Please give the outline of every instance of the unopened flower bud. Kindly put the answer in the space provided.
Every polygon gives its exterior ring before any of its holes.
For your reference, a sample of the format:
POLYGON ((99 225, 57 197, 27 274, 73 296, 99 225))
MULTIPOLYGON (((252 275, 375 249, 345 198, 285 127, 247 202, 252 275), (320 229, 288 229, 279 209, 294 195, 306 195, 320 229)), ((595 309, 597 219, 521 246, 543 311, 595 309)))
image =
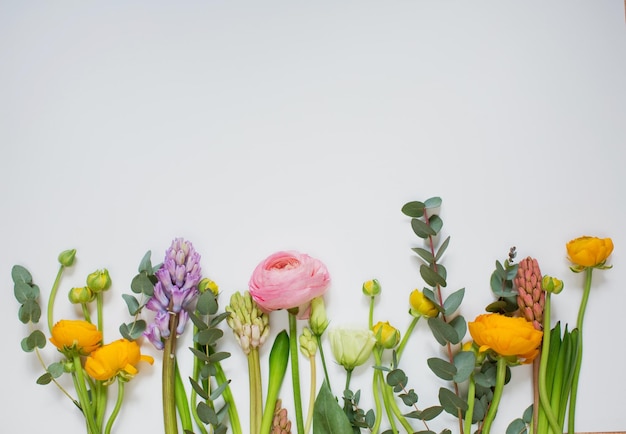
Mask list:
POLYGON ((563 289, 564 285, 562 281, 556 278, 545 275, 542 280, 542 288, 547 292, 556 294, 560 293, 563 289))
POLYGON ((100 269, 102 270, 97 270, 87 276, 87 285, 92 291, 96 293, 100 292, 105 291, 110 288, 111 284, 111 279, 109 273, 107 269, 100 269))
POLYGON ((311 315, 309 319, 309 324, 312 332, 316 335, 321 336, 329 325, 329 321, 326 314, 324 301, 322 296, 316 297, 311 300, 311 315))
POLYGON ((437 316, 439 312, 437 308, 434 303, 425 296, 422 291, 415 289, 410 295, 410 306, 411 304, 410 314, 415 317, 419 316, 423 316, 428 318, 437 316))
POLYGON ((399 344, 400 340, 400 332, 395 328, 388 323, 390 322, 377 322, 373 327, 373 332, 376 338, 378 344, 387 349, 391 349, 395 347, 399 344))
POLYGON ((316 340, 313 334, 309 328, 304 327, 301 334, 299 338, 300 348, 303 355, 308 358, 314 357, 317 351, 318 347, 316 340))
POLYGON ((68 296, 69 301, 73 304, 78 304, 89 303, 95 299, 95 293, 88 287, 74 287, 69 291, 68 296))
POLYGON ((209 290, 216 296, 217 296, 219 292, 219 288, 216 282, 208 278, 203 278, 198 284, 198 290, 201 294, 202 293, 208 290, 209 290))
POLYGON ((65 267, 69 267, 73 265, 75 260, 76 250, 77 249, 73 249, 69 250, 66 250, 60 253, 58 257, 58 260, 61 265, 65 267))
POLYGON ((363 283, 362 289, 363 293, 367 296, 373 297, 379 295, 381 291, 381 286, 378 280, 377 279, 373 279, 367 281, 363 283))

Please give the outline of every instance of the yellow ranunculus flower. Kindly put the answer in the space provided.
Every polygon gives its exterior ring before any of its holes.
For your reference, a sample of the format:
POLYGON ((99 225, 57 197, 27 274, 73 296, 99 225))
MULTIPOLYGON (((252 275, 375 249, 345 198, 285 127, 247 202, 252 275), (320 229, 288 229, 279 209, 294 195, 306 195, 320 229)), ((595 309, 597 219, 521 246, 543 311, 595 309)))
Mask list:
POLYGON ((502 356, 516 356, 521 359, 525 363, 529 363, 537 356, 544 332, 535 329, 532 323, 521 317, 508 317, 503 315, 492 313, 479 315, 474 322, 469 322, 468 327, 471 335, 475 342, 479 347, 480 352, 491 350, 502 356))
POLYGON ((389 322, 377 322, 373 327, 373 332, 379 345, 381 345, 383 348, 390 349, 395 347, 399 344, 401 336, 399 330, 389 324, 389 322))
POLYGON ((423 316, 428 318, 437 316, 439 312, 434 303, 425 296, 422 291, 415 289, 410 295, 411 315, 416 316, 423 316))
POLYGON ((111 380, 120 373, 126 380, 133 377, 138 372, 136 366, 140 361, 145 361, 152 364, 154 360, 151 356, 141 355, 139 345, 135 342, 124 339, 120 339, 109 344, 102 346, 91 353, 85 362, 85 370, 91 377, 97 380, 106 381, 111 380))
POLYGON ((614 246, 611 238, 600 238, 587 236, 583 236, 570 241, 566 245, 567 251, 570 261, 579 266, 584 267, 594 267, 603 264, 613 251, 614 246))
POLYGON ((90 353, 100 346, 102 341, 102 333, 97 329, 95 325, 83 320, 61 320, 52 327, 50 342, 58 348, 62 352, 66 354, 75 351, 82 355, 86 355, 90 353))

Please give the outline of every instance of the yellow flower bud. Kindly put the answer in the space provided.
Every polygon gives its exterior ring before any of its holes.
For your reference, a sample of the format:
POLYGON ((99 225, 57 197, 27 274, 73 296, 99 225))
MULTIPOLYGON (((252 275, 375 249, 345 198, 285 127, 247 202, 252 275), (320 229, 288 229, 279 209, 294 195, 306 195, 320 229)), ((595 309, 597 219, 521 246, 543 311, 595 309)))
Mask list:
POLYGON ((68 296, 69 301, 73 304, 79 304, 92 302, 95 298, 95 293, 88 287, 74 287, 69 291, 68 296))
POLYGON ((411 307, 410 311, 411 315, 416 316, 423 316, 428 318, 437 316, 439 312, 437 308, 434 303, 425 296, 422 291, 415 289, 410 295, 410 303, 411 307))
POLYGON ((311 303, 311 315, 309 319, 309 323, 312 333, 317 336, 321 336, 329 325, 329 321, 326 314, 324 301, 322 296, 312 298, 311 303))
POLYGON ((203 278, 198 284, 198 290, 201 294, 202 293, 208 290, 209 290, 216 296, 217 296, 219 292, 219 288, 216 282, 208 278, 203 278))
POLYGON ((73 265, 74 261, 75 261, 76 249, 72 249, 70 250, 66 250, 60 253, 58 257, 58 259, 59 263, 65 267, 69 267, 73 265))
POLYGON ((92 291, 96 293, 108 290, 111 285, 111 279, 109 273, 107 269, 100 269, 102 270, 97 270, 87 276, 87 285, 92 291))
POLYGON ((367 296, 373 297, 379 295, 381 291, 381 286, 378 280, 377 279, 373 279, 367 281, 363 283, 362 289, 363 293, 367 296))
POLYGON ((401 336, 399 331, 388 323, 390 322, 377 322, 373 327, 373 332, 376 338, 378 344, 387 349, 391 349, 395 347, 399 344, 401 336))
POLYGON ((563 289, 564 285, 562 281, 554 277, 553 277, 547 275, 542 277, 542 289, 547 292, 556 294, 560 293, 563 289))
POLYGON ((566 245, 568 256, 571 262, 575 264, 575 271, 580 271, 586 267, 602 267, 607 259, 611 254, 614 247, 611 238, 607 238, 601 239, 596 237, 585 236, 569 241, 566 245))

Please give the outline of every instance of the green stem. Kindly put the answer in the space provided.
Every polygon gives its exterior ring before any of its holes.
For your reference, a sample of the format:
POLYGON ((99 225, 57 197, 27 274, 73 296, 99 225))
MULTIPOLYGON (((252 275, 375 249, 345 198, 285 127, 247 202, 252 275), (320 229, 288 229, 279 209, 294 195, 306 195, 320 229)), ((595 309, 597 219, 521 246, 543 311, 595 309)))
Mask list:
POLYGON ((313 419, 314 408, 316 392, 316 366, 315 355, 311 355, 309 359, 311 368, 310 369, 310 391, 308 407, 306 423, 305 422, 304 434, 308 434, 311 428, 313 419))
MULTIPOLYGON (((227 411, 228 411, 230 423, 233 434, 243 434, 237 408, 230 386, 227 386, 222 393, 225 402, 228 406, 227 411)), ((215 378, 216 378, 218 385, 220 385, 228 381, 225 374, 220 362, 216 362, 214 365, 216 370, 215 378)))
POLYGON ((104 418, 106 409, 107 401, 108 388, 100 381, 96 381, 93 390, 95 390, 95 403, 96 407, 95 409, 96 415, 96 419, 98 426, 103 426, 104 418))
POLYGON ((583 325, 585 312, 589 297, 591 288, 593 268, 588 267, 585 271, 585 279, 583 291, 583 295, 579 309, 577 321, 578 336, 577 343, 577 355, 572 384, 568 415, 568 433, 572 434, 575 433, 575 415, 579 378, 582 364, 583 346, 583 325))
POLYGON ((325 378, 327 384, 332 395, 332 390, 330 382, 325 359, 324 352, 321 340, 321 335, 315 335, 321 360, 325 378))
POLYGON ((175 366, 175 392, 174 392, 177 411, 180 416, 183 431, 187 430, 192 431, 193 428, 191 415, 189 407, 189 403, 187 399, 186 391, 179 369, 178 363, 176 361, 175 366))
MULTIPOLYGON (((383 375, 381 369, 374 369, 373 378, 372 390, 375 404, 375 421, 372 427, 371 432, 376 434, 379 430, 382 423, 382 406, 380 398, 381 392, 381 386, 383 379, 383 375)), ((382 363, 382 351, 375 347, 374 352, 375 362, 376 366, 380 366, 382 363)))
POLYGON ((98 330, 102 332, 104 331, 103 324, 103 292, 101 291, 96 294, 97 317, 97 324, 98 330))
POLYGON ((413 331, 421 316, 418 316, 413 318, 404 335, 400 343, 396 352, 396 359, 399 361, 408 341, 409 338, 413 331))
POLYGON ((544 330, 541 354, 542 354, 539 371, 539 395, 543 413, 549 422, 550 428, 555 434, 563 432, 559 425, 557 419, 551 406, 550 397, 547 388, 547 368, 550 350, 550 338, 551 334, 550 329, 551 305, 551 293, 547 292, 545 297, 544 314, 544 330))
POLYGON ((248 363, 250 397, 250 433, 260 432, 261 427, 263 410, 262 393, 262 382, 260 368, 260 363, 258 347, 250 348, 250 351, 247 357, 248 363))
POLYGON ((176 331, 178 319, 177 315, 171 313, 170 324, 170 337, 166 339, 163 356, 162 371, 162 398, 164 425, 165 434, 178 434, 178 429, 176 413, 175 391, 176 377, 175 371, 176 363, 175 351, 176 347, 176 331))
POLYGON ((301 390, 300 389, 298 355, 299 354, 297 346, 297 333, 296 314, 289 312, 289 325, 290 347, 291 370, 292 376, 292 382, 296 420, 297 434, 304 434, 304 426, 302 410, 301 390))
POLYGON ((471 434, 472 421, 475 404, 475 381, 474 374, 471 374, 469 381, 468 390, 468 408, 466 412, 465 418, 464 429, 463 434, 471 434))
POLYGON ((107 422, 105 429, 105 434, 110 434, 113 424, 119 413, 123 401, 124 393, 124 389, 125 381, 118 378, 118 394, 115 406, 107 422))
POLYGON ((503 390, 506 374, 506 359, 503 357, 498 357, 497 363, 496 382, 492 400, 483 425, 482 434, 489 434, 490 432, 491 426, 495 418, 503 390))
POLYGON ((100 430, 96 422, 94 415, 93 407, 86 387, 85 378, 79 354, 73 355, 73 363, 75 379, 75 385, 82 411, 85 418, 89 434, 99 434, 100 430))
MULTIPOLYGON (((191 389, 191 403, 190 407, 193 418, 200 431, 201 434, 208 434, 208 430, 205 428, 205 424, 200 418, 197 411, 197 402, 198 394, 194 388, 191 389)), ((210 394, 208 378, 200 381, 200 376, 201 364, 198 357, 194 357, 193 362, 193 367, 192 376, 193 380, 201 384, 204 391, 210 394)), ((208 355, 206 350, 206 346, 202 345, 196 343, 195 348, 200 351, 208 355)), ((198 332, 198 327, 194 325, 193 332, 194 337, 198 332)), ((213 407, 211 402, 207 402, 207 405, 213 407)))
POLYGON ((374 308, 375 298, 374 296, 370 296, 369 310, 368 323, 368 324, 370 331, 373 327, 373 318, 374 308))
POLYGON ((60 266, 51 290, 47 308, 47 316, 48 326, 50 334, 54 323, 53 318, 53 309, 56 296, 59 286, 63 271, 65 267, 61 264, 60 266))
POLYGON ((91 323, 91 319, 89 311, 86 303, 81 303, 81 307, 84 317, 87 322, 91 323))

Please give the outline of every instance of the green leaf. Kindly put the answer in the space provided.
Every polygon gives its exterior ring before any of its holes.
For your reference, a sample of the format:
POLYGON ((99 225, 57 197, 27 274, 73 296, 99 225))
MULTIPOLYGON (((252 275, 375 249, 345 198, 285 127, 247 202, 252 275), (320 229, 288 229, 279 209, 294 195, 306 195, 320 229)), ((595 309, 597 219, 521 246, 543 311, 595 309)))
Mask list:
POLYGON ((146 272, 142 272, 137 275, 132 279, 131 284, 131 289, 134 293, 139 294, 143 293, 147 296, 153 296, 154 285, 146 272))
POLYGON ((135 297, 129 294, 122 294, 122 297, 126 303, 129 313, 132 316, 136 315, 141 309, 139 302, 135 297))
POLYGON ((525 422, 521 419, 517 419, 513 420, 509 425, 506 430, 506 434, 525 434, 528 432, 527 429, 525 422))
POLYGON ((49 384, 52 380, 53 379, 51 374, 47 372, 43 374, 36 380, 37 385, 38 384, 43 385, 49 384))
POLYGON ((32 352, 36 348, 44 348, 47 342, 44 334, 39 330, 35 330, 26 338, 22 339, 21 344, 22 349, 26 352, 32 352))
POLYGON ((439 197, 432 197, 428 199, 424 202, 424 204, 425 208, 430 209, 436 208, 441 206, 443 200, 439 197))
POLYGON ((386 379, 387 384, 394 388, 397 393, 399 391, 408 384, 408 378, 404 372, 400 369, 394 369, 387 374, 386 379))
POLYGON ((436 272, 431 268, 425 264, 421 264, 420 269, 420 274, 426 283, 431 286, 434 287, 438 285, 445 287, 446 283, 445 279, 436 272))
POLYGON ((50 374, 53 378, 57 378, 59 377, 65 372, 63 364, 59 362, 55 362, 51 364, 50 364, 47 369, 50 374))
POLYGON ((417 236, 423 239, 436 235, 436 233, 428 224, 421 220, 417 218, 413 218, 411 221, 411 225, 414 232, 417 236))
POLYGON ((450 238, 450 236, 448 236, 441 245, 437 251, 436 255, 435 256, 435 261, 439 261, 446 250, 449 244, 450 238))
POLYGON ((434 258, 430 251, 427 250, 422 248, 412 248, 413 251, 420 256, 423 260, 429 264, 431 264, 434 262, 434 258))
POLYGON ((204 400, 208 400, 209 398, 209 394, 204 389, 200 383, 195 380, 191 377, 189 377, 189 380, 192 387, 197 394, 204 400))
POLYGON ((137 339, 141 337, 146 328, 146 324, 145 320, 138 320, 133 322, 125 324, 121 324, 119 328, 120 334, 125 338, 132 341, 137 339))
POLYGON ((436 340, 443 346, 449 342, 454 343, 460 342, 460 339, 455 328, 438 317, 428 318, 428 324, 436 340))
POLYGON ((149 249, 144 255, 139 265, 138 270, 139 273, 151 274, 153 269, 152 267, 151 260, 151 252, 149 249))
POLYGON ((25 267, 18 265, 14 265, 11 272, 12 279, 15 284, 20 283, 24 283, 29 285, 32 284, 32 277, 29 271, 25 267))
POLYGON ((525 423, 530 424, 532 420, 533 412, 533 406, 532 404, 528 407, 527 407, 523 414, 522 419, 525 423))
POLYGON ((443 226, 443 222, 441 218, 437 215, 434 215, 429 218, 429 225, 432 230, 437 234, 440 232, 443 226))
POLYGON ((445 360, 438 358, 435 357, 427 359, 427 363, 435 375, 444 380, 448 381, 452 380, 457 373, 457 368, 452 364, 445 360))
POLYGON ((216 412, 210 406, 203 402, 199 402, 197 406, 197 412, 200 420, 206 424, 216 425, 219 423, 216 412))
POLYGON ((20 304, 24 303, 28 300, 36 300, 39 296, 40 291, 36 285, 32 285, 24 282, 16 282, 14 286, 14 293, 15 297, 20 304))
MULTIPOLYGON (((428 421, 433 419, 439 415, 443 411, 443 407, 439 406, 433 406, 420 411, 413 411, 404 415, 406 417, 422 420, 428 421)), ((419 431, 420 433, 425 432, 433 432, 431 431, 419 431)))
POLYGON ((202 345, 213 345, 223 336, 224 332, 220 329, 216 328, 206 329, 198 331, 193 337, 193 341, 198 343, 202 345))
POLYGON ((463 412, 467 410, 468 406, 467 402, 458 396, 448 389, 444 388, 440 388, 439 393, 439 400, 445 411, 450 414, 454 416, 458 416, 459 411, 463 412))
POLYGON ((457 383, 461 383, 467 380, 475 369, 476 359, 474 352, 470 351, 461 351, 454 356, 454 364, 457 370, 457 371, 452 380, 457 383))
POLYGON ((202 315, 214 315, 218 309, 218 305, 217 300, 214 294, 209 290, 201 293, 197 300, 197 305, 196 310, 202 315))
POLYGON ((218 386, 216 389, 212 390, 212 392, 209 398, 209 399, 213 401, 220 397, 223 392, 229 385, 229 381, 226 381, 218 386))
POLYGON ((414 218, 418 218, 423 216, 425 207, 424 203, 417 201, 412 201, 414 202, 409 202, 404 205, 401 210, 403 214, 414 218))
POLYGON ((348 418, 332 394, 328 385, 324 380, 314 404, 313 429, 313 434, 353 434, 353 430, 348 418))
POLYGON ((457 344, 461 342, 467 331, 467 325, 465 320, 463 316, 459 315, 451 320, 449 323, 455 330, 458 337, 458 339, 450 342, 453 344, 457 344))
POLYGON ((403 393, 398 395, 400 399, 402 399, 403 403, 407 406, 413 406, 418 401, 418 397, 414 390, 415 389, 410 389, 407 393, 403 393))
POLYGON ((18 317, 21 322, 25 324, 30 323, 28 322, 37 323, 41 316, 41 310, 39 304, 34 300, 29 299, 19 308, 18 313, 18 317))
POLYGON ((445 315, 450 315, 454 313, 460 306, 464 297, 465 289, 461 288, 448 296, 443 305, 445 315))

